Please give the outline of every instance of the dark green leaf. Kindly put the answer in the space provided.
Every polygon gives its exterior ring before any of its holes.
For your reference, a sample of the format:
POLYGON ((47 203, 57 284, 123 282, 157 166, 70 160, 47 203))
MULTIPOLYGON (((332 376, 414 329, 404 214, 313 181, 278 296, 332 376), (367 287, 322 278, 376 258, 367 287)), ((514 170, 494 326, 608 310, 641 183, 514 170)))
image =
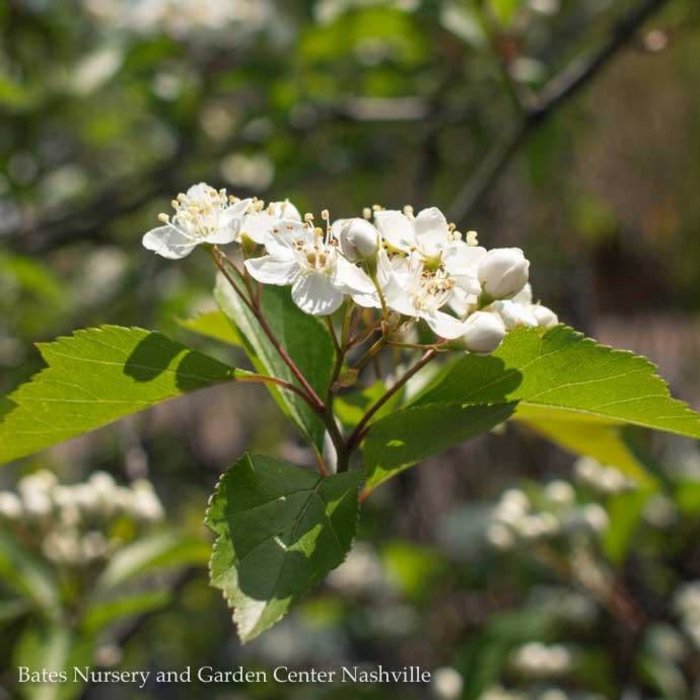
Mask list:
POLYGON ((212 498, 205 521, 216 535, 210 567, 212 584, 222 590, 227 601, 235 610, 233 615, 242 641, 250 640, 277 622, 288 610, 292 602, 307 591, 344 560, 355 533, 358 504, 357 494, 360 477, 359 472, 349 472, 322 478, 311 472, 271 458, 246 455, 222 477, 212 498))

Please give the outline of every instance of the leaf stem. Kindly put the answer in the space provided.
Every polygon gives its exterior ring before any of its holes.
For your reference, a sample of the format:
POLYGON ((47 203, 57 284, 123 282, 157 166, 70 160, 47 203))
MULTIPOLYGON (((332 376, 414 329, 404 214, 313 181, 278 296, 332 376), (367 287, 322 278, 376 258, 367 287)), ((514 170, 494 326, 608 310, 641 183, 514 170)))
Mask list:
POLYGON ((346 444, 347 449, 350 453, 361 443, 365 436, 368 428, 368 423, 372 418, 398 390, 402 388, 408 381, 412 377, 421 369, 436 357, 438 353, 437 348, 431 348, 424 353, 420 360, 402 375, 391 388, 370 407, 359 422, 350 436, 346 444))
POLYGON ((244 285, 250 289, 249 282, 242 274, 218 248, 213 247, 213 257, 216 265, 237 293, 241 299, 258 321, 262 329, 283 361, 288 367, 303 389, 307 396, 311 405, 317 413, 322 414, 327 410, 325 404, 303 374, 276 337, 262 311, 261 307, 257 305, 246 296, 227 270, 227 266, 235 272, 238 277, 242 279, 244 285))

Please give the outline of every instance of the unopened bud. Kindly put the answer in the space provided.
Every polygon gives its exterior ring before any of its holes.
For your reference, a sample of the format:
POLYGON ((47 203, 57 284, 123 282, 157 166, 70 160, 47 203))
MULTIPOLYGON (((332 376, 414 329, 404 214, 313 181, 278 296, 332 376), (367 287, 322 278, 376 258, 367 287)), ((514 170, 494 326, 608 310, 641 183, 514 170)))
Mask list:
POLYGON ((335 221, 332 227, 333 236, 337 239, 342 255, 349 261, 354 263, 363 261, 373 258, 379 249, 380 235, 377 229, 369 222, 360 218, 355 218, 335 221))
POLYGON ((478 270, 478 277, 487 296, 492 299, 508 299, 521 291, 528 281, 529 271, 529 262, 525 257, 522 250, 518 248, 500 248, 489 251, 480 262, 478 270))
POLYGON ((489 353, 495 350, 500 344, 504 338, 506 333, 506 329, 504 323, 498 315, 483 311, 478 311, 469 316, 465 323, 465 332, 462 338, 463 343, 469 351, 476 353, 489 353))

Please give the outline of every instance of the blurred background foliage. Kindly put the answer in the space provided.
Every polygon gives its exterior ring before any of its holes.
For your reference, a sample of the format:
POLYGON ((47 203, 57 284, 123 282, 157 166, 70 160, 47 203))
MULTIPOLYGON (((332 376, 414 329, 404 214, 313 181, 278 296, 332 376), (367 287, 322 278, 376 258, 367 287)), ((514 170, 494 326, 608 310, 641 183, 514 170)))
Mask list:
MULTIPOLYGON (((658 363, 677 395, 699 406, 700 212, 700 5, 694 0, 4 0, 0 5, 0 393, 5 394, 40 367, 32 344, 83 326, 108 322, 157 328, 231 360, 228 348, 196 338, 177 322, 211 307, 212 271, 203 255, 175 265, 146 254, 139 239, 176 193, 199 179, 244 195, 291 199, 301 207, 347 217, 376 202, 388 207, 438 205, 464 230, 477 229, 486 245, 521 245, 533 262, 534 290, 569 323, 605 342, 642 352, 658 363)), ((599 465, 582 462, 514 429, 484 437, 401 475, 368 500, 358 545, 346 564, 282 624, 243 649, 237 644, 223 600, 206 584, 201 517, 216 477, 246 446, 304 463, 308 457, 264 393, 240 386, 189 397, 3 470, 0 499, 1 697, 125 698, 137 692, 124 686, 15 687, 15 667, 24 659, 77 658, 101 668, 176 669, 209 665, 219 668, 356 664, 419 665, 435 672, 432 686, 148 686, 152 698, 421 698, 604 698, 690 700, 700 694, 700 458, 693 444, 630 435, 657 477, 657 487, 640 490, 599 465), (64 513, 67 492, 93 489, 98 469, 97 487, 145 489, 164 510, 145 529, 136 511, 97 521, 64 513), (123 551, 140 545, 155 558, 116 604, 103 579, 123 551)))

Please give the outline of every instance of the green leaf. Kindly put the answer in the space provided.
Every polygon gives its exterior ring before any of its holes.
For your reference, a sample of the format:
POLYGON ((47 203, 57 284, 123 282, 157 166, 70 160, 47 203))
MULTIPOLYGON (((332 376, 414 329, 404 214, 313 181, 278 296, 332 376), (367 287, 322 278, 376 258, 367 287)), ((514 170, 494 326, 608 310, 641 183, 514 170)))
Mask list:
POLYGON ((655 372, 655 366, 643 357, 604 346, 565 326, 558 326, 542 334, 536 329, 520 329, 509 334, 500 348, 490 356, 467 355, 447 369, 413 404, 421 406, 432 403, 460 401, 475 404, 518 402, 514 418, 571 451, 595 457, 604 463, 614 465, 636 478, 644 477, 644 467, 623 439, 621 428, 630 425, 664 431, 692 438, 700 438, 700 416, 683 403, 671 397, 666 383, 655 372))
POLYGON ((440 453, 490 429, 509 418, 515 406, 512 402, 489 405, 473 405, 455 402, 451 403, 433 403, 405 408, 373 423, 364 442, 364 454, 367 473, 366 492, 373 489, 402 470, 431 455, 440 453))
POLYGON ((126 618, 151 612, 165 607, 173 600, 173 593, 168 590, 153 590, 116 597, 112 599, 92 602, 85 612, 81 625, 81 630, 91 635, 109 626, 126 618))
POLYGON ((0 577, 15 591, 23 596, 28 600, 47 617, 55 616, 58 612, 60 599, 59 583, 51 570, 31 552, 21 545, 18 540, 6 533, 0 531, 0 577))
POLYGON ((0 425, 0 463, 19 458, 108 424, 118 419, 161 402, 210 385, 231 380, 244 373, 169 339, 164 335, 136 328, 103 327, 77 331, 70 337, 66 337, 38 346, 48 367, 21 386, 8 398, 17 406, 5 414, 0 425))
MULTIPOLYGON (((292 301, 289 289, 268 285, 262 288, 260 298, 261 308, 275 336, 321 398, 326 396, 330 382, 334 363, 334 351, 331 339, 326 329, 318 319, 301 311, 292 301)), ((263 332, 258 321, 243 303, 223 277, 218 277, 215 296, 222 310, 247 341, 246 349, 251 360, 258 371, 298 384, 291 371, 263 332)), ((309 441, 321 452, 325 431, 323 423, 303 399, 294 393, 268 385, 269 390, 284 412, 292 417, 309 441)))
POLYGON ((322 478, 307 470, 267 457, 245 455, 222 477, 212 498, 206 517, 206 523, 216 535, 210 567, 212 585, 221 589, 230 606, 235 608, 234 617, 242 641, 248 641, 273 625, 287 612, 292 602, 307 591, 344 560, 355 533, 358 505, 359 472, 348 472, 322 478))
POLYGON ((243 342, 235 327, 231 324, 226 316, 219 310, 210 311, 202 313, 190 319, 181 319, 177 321, 180 326, 194 333, 220 341, 233 346, 241 346, 243 342))
POLYGON ((153 572, 177 567, 205 565, 209 555, 209 548, 205 541, 194 538, 185 538, 178 534, 169 532, 140 539, 122 548, 114 554, 96 584, 96 589, 100 591, 120 586, 129 581, 153 572))

